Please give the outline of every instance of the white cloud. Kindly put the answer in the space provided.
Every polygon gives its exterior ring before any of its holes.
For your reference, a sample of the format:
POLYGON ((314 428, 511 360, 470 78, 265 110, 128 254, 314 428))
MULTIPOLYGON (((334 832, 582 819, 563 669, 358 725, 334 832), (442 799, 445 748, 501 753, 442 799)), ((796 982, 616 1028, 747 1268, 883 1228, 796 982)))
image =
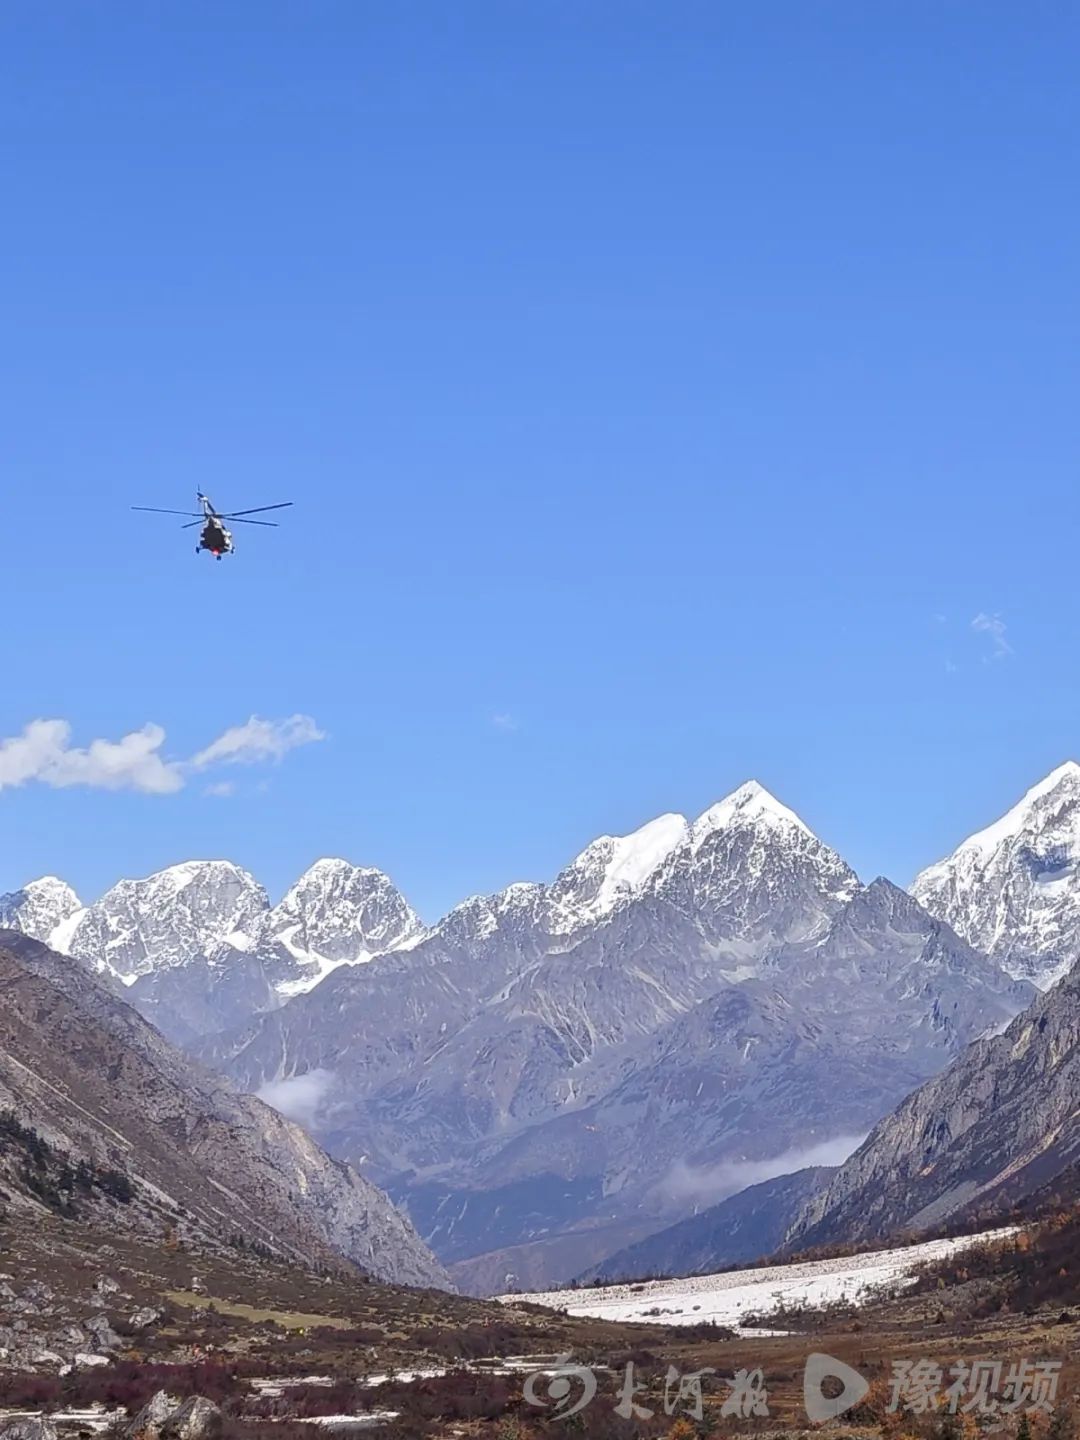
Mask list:
POLYGON ((841 1135, 803 1149, 795 1148, 768 1160, 721 1162, 712 1166, 692 1167, 682 1161, 676 1162, 658 1187, 663 1197, 683 1204, 692 1203, 701 1207, 710 1206, 753 1185, 812 1166, 835 1166, 843 1163, 862 1143, 866 1136, 841 1135))
POLYGON ((310 716, 298 714, 284 720, 272 721, 253 716, 244 724, 232 727, 206 748, 194 756, 190 763, 194 769, 204 769, 215 764, 250 764, 269 761, 277 762, 293 749, 325 739, 325 735, 310 716))
POLYGON ((217 798, 228 798, 232 796, 236 793, 236 786, 234 782, 227 781, 213 783, 206 786, 203 792, 205 796, 217 798))
POLYGON ((150 724, 115 741, 96 739, 85 748, 71 747, 71 727, 66 721, 38 719, 29 723, 20 736, 0 741, 0 789, 17 787, 34 781, 56 789, 78 786, 111 790, 131 790, 155 794, 172 793, 182 788, 185 781, 179 766, 162 758, 160 751, 166 736, 162 727, 150 724))
POLYGON ((495 729, 507 732, 511 732, 517 730, 518 724, 514 716, 506 712, 497 712, 491 716, 491 724, 495 729))
POLYGON ((257 1097, 287 1117, 309 1130, 315 1122, 320 1105, 334 1084, 334 1073, 324 1069, 314 1069, 302 1075, 266 1083, 257 1091, 257 1097))
POLYGON ((971 621, 971 628, 976 632, 988 635, 992 643, 991 658, 998 660, 1006 658, 1014 653, 1012 647, 1007 639, 1007 625, 998 614, 991 615, 981 612, 971 621))
MULTIPOLYGON (((99 738, 82 747, 72 746, 72 726, 63 719, 36 719, 27 724, 20 735, 0 740, 0 791, 34 783, 57 789, 76 787, 166 795, 183 789, 191 773, 220 765, 280 761, 289 750, 325 738, 311 717, 298 715, 282 721, 268 721, 253 716, 246 724, 230 729, 189 761, 168 759, 162 753, 167 735, 161 726, 149 723, 115 741, 99 738)), ((228 782, 208 785, 206 793, 220 796, 232 792, 228 782)))

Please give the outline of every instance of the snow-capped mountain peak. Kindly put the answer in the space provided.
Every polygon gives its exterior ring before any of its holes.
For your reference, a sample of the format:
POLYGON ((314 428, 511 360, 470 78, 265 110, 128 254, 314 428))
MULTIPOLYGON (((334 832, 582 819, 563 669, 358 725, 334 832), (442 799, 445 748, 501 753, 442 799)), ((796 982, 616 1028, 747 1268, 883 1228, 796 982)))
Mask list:
POLYGON ((756 781, 749 781, 704 812, 690 827, 686 843, 672 851, 648 885, 649 893, 674 906, 717 945, 737 944, 748 954, 770 939, 788 941, 805 939, 825 929, 833 914, 858 890, 858 878, 835 851, 818 839, 799 817, 756 781))
POLYGON ((548 891, 552 928, 565 931, 600 920, 626 901, 640 894, 651 878, 672 853, 687 841, 689 826, 685 816, 666 813, 624 836, 601 836, 590 844, 562 871, 548 891))
POLYGON ((686 818, 676 814, 666 814, 648 823, 629 835, 618 837, 607 837, 599 843, 608 853, 597 898, 601 911, 612 909, 621 897, 638 892, 677 846, 684 842, 687 832, 686 818))
POLYGON ((945 920, 971 944, 993 955, 1010 973, 1046 988, 1060 978, 1080 956, 1080 765, 1070 760, 1047 775, 999 820, 965 840, 952 855, 923 871, 912 884, 912 893, 930 912, 945 920))
POLYGON ((623 904, 640 897, 662 883, 665 872, 670 869, 685 871, 698 849, 725 830, 759 830, 779 838, 789 837, 800 844, 808 840, 818 843, 804 822, 756 781, 748 781, 692 822, 680 814, 665 814, 624 836, 603 836, 592 842, 559 876, 548 892, 554 930, 567 930, 603 919, 623 904))
POLYGON ((0 928, 16 929, 39 941, 47 942, 62 924, 82 909, 82 902, 71 886, 54 876, 45 876, 31 882, 18 891, 0 897, 0 928))
POLYGON ((692 825, 692 837, 696 843, 714 832, 734 824, 754 825, 759 824, 775 827, 793 827, 807 835, 813 834, 798 816, 779 801, 757 781, 751 780, 705 811, 692 825))
POLYGON ((997 821, 966 839, 956 853, 972 852, 989 857, 1004 844, 1019 838, 1042 834, 1061 819, 1065 819, 1068 827, 1080 826, 1080 810, 1072 806, 1066 815, 1058 815, 1062 806, 1067 807, 1080 796, 1080 763, 1068 761, 1056 769, 1026 792, 1023 798, 997 821))
POLYGON ((0 899, 0 927, 17 929, 132 989, 136 1004, 164 1031, 185 1042, 197 1030, 236 1022, 313 987, 340 965, 358 965, 383 952, 414 945, 426 932, 418 917, 382 871, 331 858, 317 860, 272 909, 265 891, 249 873, 227 860, 187 860, 140 879, 123 879, 92 905, 84 906, 69 886, 49 876, 0 899))
POLYGON ((270 906, 264 890, 249 873, 229 861, 186 861, 137 880, 122 880, 94 904, 66 917, 49 937, 50 946, 131 983, 141 975, 175 967, 198 956, 210 956, 227 944, 238 950, 249 948, 252 936, 270 906))
POLYGON ((285 997, 311 988, 338 966, 368 962, 374 955, 413 943, 424 933, 423 924, 387 876, 376 868, 356 866, 341 858, 326 858, 316 861, 264 918, 257 937, 257 947, 262 953, 281 946, 300 968, 279 983, 278 992, 285 997))

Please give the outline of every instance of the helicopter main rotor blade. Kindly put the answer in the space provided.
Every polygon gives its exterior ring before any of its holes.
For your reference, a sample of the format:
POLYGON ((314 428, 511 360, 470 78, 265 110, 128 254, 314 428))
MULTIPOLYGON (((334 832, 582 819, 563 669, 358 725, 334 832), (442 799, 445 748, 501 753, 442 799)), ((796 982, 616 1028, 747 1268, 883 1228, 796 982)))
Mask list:
POLYGON ((294 502, 285 502, 278 504, 258 507, 240 512, 229 512, 224 514, 221 518, 228 519, 235 519, 244 517, 250 515, 291 507, 294 502))
POLYGON ((276 522, 268 522, 256 520, 245 519, 241 517, 227 516, 220 517, 220 518, 238 523, 243 523, 261 526, 267 528, 279 528, 276 522))
POLYGON ((182 526, 181 529, 195 528, 203 523, 201 519, 192 521, 182 526))
POLYGON ((153 507, 132 506, 132 511, 139 511, 147 513, 154 513, 185 516, 195 516, 202 518, 200 512, 184 512, 176 510, 160 509, 153 507))

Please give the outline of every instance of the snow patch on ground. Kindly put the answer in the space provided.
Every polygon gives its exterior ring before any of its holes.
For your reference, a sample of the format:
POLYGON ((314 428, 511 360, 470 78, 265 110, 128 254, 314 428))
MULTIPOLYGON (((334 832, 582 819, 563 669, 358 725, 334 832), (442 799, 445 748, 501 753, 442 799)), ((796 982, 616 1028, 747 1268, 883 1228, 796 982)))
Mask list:
POLYGON ((727 1272, 698 1277, 501 1297, 501 1302, 510 1306, 525 1301, 558 1309, 570 1315, 624 1322, 647 1322, 671 1325, 690 1325, 708 1321, 738 1329, 745 1317, 767 1316, 784 1308, 799 1306, 815 1308, 838 1302, 860 1304, 879 1288, 913 1283, 915 1269, 928 1261, 946 1257, 958 1251, 1015 1233, 1014 1227, 977 1235, 867 1253, 859 1256, 727 1272))

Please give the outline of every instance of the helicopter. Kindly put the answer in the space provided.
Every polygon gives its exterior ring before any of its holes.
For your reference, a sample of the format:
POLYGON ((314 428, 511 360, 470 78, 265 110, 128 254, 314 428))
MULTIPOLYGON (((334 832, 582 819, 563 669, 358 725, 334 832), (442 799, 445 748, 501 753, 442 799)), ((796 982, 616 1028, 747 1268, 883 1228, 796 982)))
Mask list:
POLYGON ((239 512, 220 513, 214 507, 208 497, 197 491, 197 500, 201 507, 200 512, 184 512, 153 507, 132 506, 133 510, 149 513, 189 516, 196 517, 180 528, 193 528, 197 525, 202 525, 200 540, 195 550, 196 555, 206 550, 219 561, 224 554, 235 553, 235 546, 231 532, 226 526, 226 521, 258 525, 276 529, 276 522, 248 519, 249 516, 290 507, 293 502, 265 506, 239 512))

